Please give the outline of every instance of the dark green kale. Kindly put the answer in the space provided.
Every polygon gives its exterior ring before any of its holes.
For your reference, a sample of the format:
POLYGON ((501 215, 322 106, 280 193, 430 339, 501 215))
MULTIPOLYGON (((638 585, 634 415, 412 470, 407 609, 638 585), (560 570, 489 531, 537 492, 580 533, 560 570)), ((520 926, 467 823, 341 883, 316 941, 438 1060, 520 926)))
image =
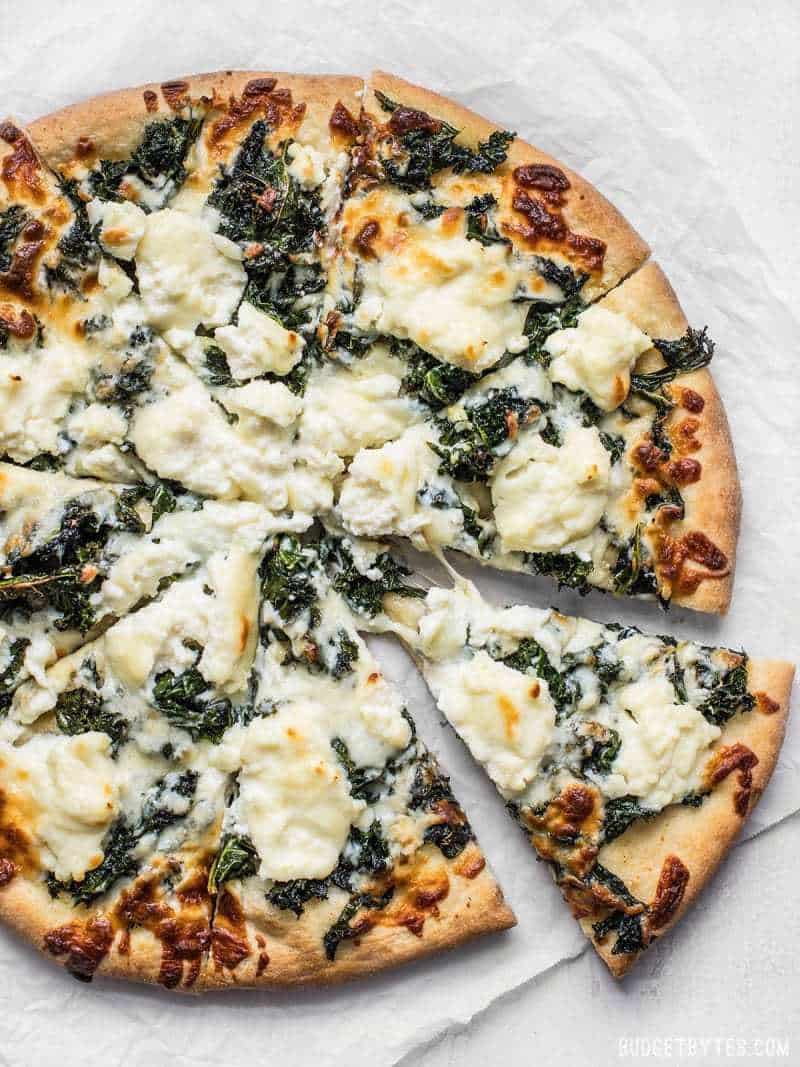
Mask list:
POLYGON ((94 392, 96 400, 109 404, 119 404, 129 416, 142 394, 149 390, 154 369, 155 343, 155 334, 150 327, 139 325, 131 333, 128 343, 128 352, 118 371, 113 374, 99 374, 94 381, 94 392))
POLYGON ((589 592, 590 587, 588 579, 593 570, 592 560, 585 560, 575 553, 547 552, 525 553, 525 562, 535 573, 552 577, 557 580, 559 588, 564 587, 573 589, 583 596, 589 592))
POLYGON ((247 878, 258 873, 260 862, 257 851, 249 837, 226 834, 222 839, 220 847, 209 871, 208 884, 208 893, 215 894, 220 886, 228 881, 247 878))
POLYGON ((218 744, 228 727, 234 724, 235 719, 231 702, 227 697, 215 698, 208 695, 210 685, 196 667, 190 667, 177 676, 170 668, 156 675, 153 690, 153 698, 156 705, 172 725, 187 731, 194 740, 206 739, 218 744))
POLYGON ((665 362, 665 366, 658 370, 643 374, 632 374, 631 379, 631 390, 648 394, 660 389, 679 375, 698 370, 706 366, 711 362, 715 346, 713 341, 708 335, 708 329, 695 330, 690 327, 680 339, 671 341, 654 339, 653 344, 661 354, 665 362))
POLYGON ((103 858, 100 864, 88 872, 83 879, 58 880, 52 873, 47 876, 48 889, 53 897, 62 892, 70 894, 76 903, 88 905, 107 892, 120 878, 136 876, 141 862, 132 854, 142 838, 151 833, 158 833, 181 818, 188 811, 196 790, 198 775, 193 771, 169 773, 145 794, 139 819, 132 824, 126 816, 119 816, 111 826, 103 842, 103 858), (174 802, 165 807, 164 798, 168 791, 186 799, 185 812, 176 811, 174 802))
POLYGON ((0 674, 0 718, 6 714, 11 704, 18 677, 23 666, 26 651, 30 643, 30 639, 21 637, 11 640, 8 651, 8 664, 0 674))
POLYGON ((630 825, 638 819, 652 817, 655 813, 647 809, 642 808, 637 798, 632 796, 624 796, 605 800, 604 806, 603 838, 606 843, 614 840, 627 830, 630 825))
POLYGON ((629 595, 629 596, 658 594, 658 581, 642 541, 642 526, 638 523, 630 538, 622 544, 617 558, 611 568, 614 592, 618 595, 629 595))
POLYGON ((426 753, 418 760, 409 798, 409 809, 433 812, 441 816, 441 820, 428 827, 423 836, 423 840, 436 846, 448 858, 452 859, 459 855, 474 837, 470 824, 452 792, 449 777, 441 773, 435 760, 430 754, 426 753))
POLYGON ((397 593, 404 596, 421 598, 425 596, 425 590, 406 585, 404 580, 412 572, 387 552, 378 554, 370 566, 370 572, 378 571, 379 577, 373 578, 361 573, 355 565, 351 553, 341 540, 329 539, 326 548, 326 562, 333 572, 332 587, 342 595, 352 609, 361 614, 374 617, 383 610, 382 601, 387 593, 397 593))
POLYGON ((174 511, 177 505, 176 497, 172 490, 165 482, 157 481, 149 484, 140 484, 124 490, 120 493, 115 506, 115 520, 117 528, 136 533, 143 533, 148 528, 136 509, 136 505, 143 499, 149 501, 151 506, 151 528, 163 514, 174 511))
POLYGON ((354 671, 354 663, 359 659, 359 649, 356 643, 343 628, 340 628, 335 637, 329 640, 330 651, 323 651, 323 658, 328 665, 332 678, 339 679, 354 671))
POLYGON ((13 258, 13 249, 17 239, 29 218, 28 212, 20 205, 12 204, 0 214, 0 273, 7 273, 13 258))
POLYGON ((451 168, 457 173, 492 173, 506 160, 509 146, 516 134, 506 131, 494 131, 486 141, 480 142, 474 150, 455 141, 459 130, 447 123, 421 112, 406 108, 378 92, 376 96, 383 110, 392 113, 389 128, 401 149, 401 158, 384 157, 380 159, 386 179, 404 190, 415 191, 430 188, 432 176, 442 169, 451 168))
POLYGON ((60 732, 70 735, 76 735, 91 731, 105 732, 111 738, 114 752, 128 739, 128 724, 124 719, 116 715, 104 705, 103 699, 99 693, 84 687, 78 687, 59 694, 55 708, 55 718, 60 732))
POLYGON ((146 127, 141 141, 128 161, 100 160, 88 177, 88 184, 92 195, 107 200, 119 201, 123 199, 119 190, 120 181, 127 175, 135 176, 151 189, 160 190, 172 183, 168 191, 171 195, 186 179, 185 160, 192 145, 196 140, 202 125, 202 117, 176 118, 152 121, 146 127))
POLYGON ((525 673, 532 673, 546 682, 552 699, 560 716, 570 712, 580 696, 580 689, 574 680, 567 674, 562 674, 554 667, 542 646, 534 638, 525 638, 520 643, 515 652, 503 658, 502 662, 513 669, 525 673))
MULTIPOLYGON (((737 714, 751 710, 755 705, 755 699, 748 689, 748 679, 747 658, 743 657, 742 662, 714 678, 709 695, 698 709, 709 722, 721 727, 737 714)), ((706 679, 702 678, 703 684, 706 684, 706 679)), ((700 671, 697 680, 701 680, 700 671)))
POLYGON ((685 512, 685 505, 681 494, 677 487, 672 486, 663 488, 659 493, 649 494, 645 499, 645 507, 649 510, 654 510, 663 507, 668 507, 676 509, 675 519, 683 519, 685 512))
POLYGON ((465 417, 454 421, 439 416, 433 421, 439 433, 439 443, 430 442, 429 446, 441 460, 438 470, 440 474, 447 475, 464 482, 487 481, 495 465, 497 448, 516 433, 518 426, 530 418, 531 413, 540 410, 535 403, 520 396, 516 388, 512 386, 502 389, 491 389, 486 396, 465 406, 465 417))
POLYGON ((668 662, 666 668, 666 674, 673 686, 677 703, 684 704, 688 702, 688 697, 685 682, 685 672, 678 662, 677 654, 673 653, 668 662))
POLYGON ((497 206, 497 200, 490 192, 481 196, 476 196, 465 208, 467 225, 466 234, 467 239, 477 240, 485 246, 493 244, 500 244, 511 245, 511 240, 499 234, 495 225, 489 216, 489 212, 497 206))
POLYGON ((368 800, 376 798, 384 789, 387 777, 387 766, 379 767, 362 767, 356 764, 350 755, 347 745, 341 738, 336 737, 331 741, 331 745, 348 776, 351 794, 354 798, 368 800))
POLYGON ((220 211, 220 234, 240 244, 249 246, 250 253, 243 263, 249 279, 244 297, 261 310, 273 314, 286 325, 298 325, 306 320, 305 313, 298 315, 295 309, 298 301, 325 288, 325 280, 318 265, 309 268, 297 266, 292 257, 314 250, 317 238, 324 228, 324 219, 317 192, 302 189, 289 173, 286 154, 287 141, 282 156, 273 155, 266 143, 268 125, 260 119, 252 127, 230 168, 224 168, 208 200, 209 205, 220 211))
POLYGON ((6 567, 6 576, 0 579, 0 616, 9 617, 18 611, 25 616, 50 606, 60 614, 53 624, 60 630, 76 628, 86 633, 96 619, 89 599, 101 580, 98 568, 87 565, 97 560, 113 527, 98 517, 89 506, 73 499, 64 508, 59 528, 26 553, 18 551, 10 553, 6 567))
POLYGON ((324 935, 323 942, 327 958, 333 962, 339 945, 343 941, 357 937, 365 932, 367 926, 361 922, 351 926, 351 921, 359 911, 365 908, 370 909, 381 909, 387 906, 393 896, 394 888, 392 887, 379 897, 366 893, 358 893, 351 897, 335 922, 324 935))
POLYGON ((271 904, 278 908, 291 911, 298 917, 303 913, 305 905, 312 899, 321 900, 326 899, 331 885, 327 879, 295 879, 285 882, 276 882, 267 893, 267 898, 271 904))
POLYGON ((614 932, 617 936, 611 955, 627 954, 642 951, 645 946, 643 920, 645 905, 631 894, 624 882, 599 863, 591 871, 589 880, 600 883, 625 905, 625 909, 641 908, 638 913, 631 914, 626 910, 620 909, 612 911, 606 918, 594 924, 592 928, 596 939, 601 942, 609 933, 614 932))
POLYGON ((40 453, 22 465, 27 468, 32 470, 48 472, 58 471, 60 468, 59 458, 48 453, 40 453))
POLYGON ((311 573, 317 561, 316 552, 303 546, 296 538, 286 535, 277 540, 272 549, 265 557, 261 566, 262 592, 285 622, 290 622, 315 605, 317 594, 311 573))
POLYGON ((545 367, 549 367, 550 357, 544 347, 545 340, 555 331, 576 326, 579 314, 587 307, 581 296, 581 290, 589 275, 575 273, 569 266, 559 267, 551 261, 540 257, 539 262, 539 273, 547 280, 558 286, 563 294, 563 300, 556 303, 534 300, 528 309, 523 331, 528 340, 527 358, 545 367))
POLYGON ((216 345, 210 345, 205 350, 205 366, 204 379, 209 385, 231 387, 237 384, 231 372, 226 353, 216 345))
POLYGON ((478 380, 477 376, 451 364, 441 362, 410 341, 399 341, 395 339, 391 344, 393 354, 401 356, 407 363, 408 369, 403 379, 401 390, 403 394, 414 396, 435 412, 454 403, 478 380))
POLYGON ((591 771, 598 774, 608 774, 621 746, 621 739, 619 733, 612 728, 608 728, 604 740, 594 740, 591 752, 588 757, 583 760, 581 766, 583 772, 591 771))

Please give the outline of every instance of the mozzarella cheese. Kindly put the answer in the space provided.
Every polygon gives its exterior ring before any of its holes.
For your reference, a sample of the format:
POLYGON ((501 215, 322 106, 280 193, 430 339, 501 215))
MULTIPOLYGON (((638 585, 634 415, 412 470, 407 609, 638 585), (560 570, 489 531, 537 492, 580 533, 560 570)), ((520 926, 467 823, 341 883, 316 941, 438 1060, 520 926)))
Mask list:
POLYGON ((285 328, 273 318, 246 301, 240 305, 237 325, 223 326, 215 331, 214 341, 226 354, 231 371, 235 379, 246 380, 268 372, 284 376, 295 366, 302 356, 305 342, 299 334, 285 328))
POLYGON ((414 419, 412 404, 400 395, 404 366, 401 361, 389 355, 385 349, 378 347, 349 367, 329 365, 312 378, 306 393, 305 412, 300 431, 300 440, 324 451, 330 451, 342 456, 352 456, 361 449, 379 446, 398 437, 414 419))
POLYGON ((519 287, 527 282, 531 271, 509 254, 506 245, 487 245, 465 238, 462 213, 457 210, 454 217, 449 211, 435 221, 404 230, 394 249, 377 260, 366 260, 361 265, 364 286, 362 299, 355 313, 356 325, 411 340, 441 359, 476 372, 492 367, 506 351, 521 352, 528 344, 522 332, 527 306, 512 300, 519 287))
POLYGON ((474 757, 486 767, 487 772, 506 798, 522 793, 534 778, 555 731, 555 709, 545 681, 515 670, 496 660, 481 650, 472 657, 453 664, 432 666, 426 675, 441 709, 467 744, 474 757))
POLYGON ((87 213, 90 223, 93 227, 100 223, 99 240, 103 249, 118 259, 129 260, 134 257, 139 243, 145 231, 147 216, 143 210, 130 201, 113 202, 94 199, 87 204, 87 213))
POLYGON ((94 445, 107 443, 124 444, 127 422, 119 410, 105 404, 93 403, 71 417, 67 424, 68 433, 76 442, 94 445))
POLYGON ((230 321, 243 293, 246 277, 242 264, 222 254, 215 244, 211 233, 202 221, 188 214, 171 209, 163 209, 147 216, 144 234, 139 243, 136 258, 137 273, 143 306, 148 322, 165 332, 166 338, 170 341, 170 331, 176 331, 176 339, 180 347, 182 335, 188 332, 191 336, 198 325, 220 326, 230 321))
POLYGON ((281 710, 266 718, 257 718, 245 729, 237 728, 238 737, 230 737, 211 757, 226 767, 238 767, 239 794, 237 804, 240 820, 247 829, 261 858, 260 877, 282 881, 298 878, 324 878, 333 870, 346 841, 351 826, 365 806, 364 801, 351 798, 349 783, 330 746, 330 738, 324 724, 325 713, 320 705, 312 703, 288 712, 281 710))
POLYGON ((702 771, 708 759, 710 746, 720 735, 720 729, 707 721, 697 709, 690 704, 674 704, 674 689, 664 676, 650 676, 623 687, 615 695, 616 713, 603 712, 597 720, 615 729, 621 737, 621 747, 612 765, 611 773, 603 778, 602 789, 608 797, 632 795, 640 799, 643 806, 657 811, 700 788, 702 771))
POLYGON ((33 829, 45 851, 42 863, 60 879, 80 878, 103 860, 102 840, 119 807, 120 777, 118 768, 110 755, 111 741, 105 733, 88 732, 74 737, 45 735, 32 738, 23 746, 15 747, 0 741, 0 764, 4 790, 14 805, 33 815, 33 829))
POLYGON ((554 332, 548 337, 544 347, 553 358, 549 370, 552 379, 565 385, 571 390, 585 392, 598 407, 605 411, 610 411, 621 405, 628 395, 631 369, 640 355, 653 347, 650 338, 623 315, 606 309, 599 305, 594 305, 579 315, 578 326, 554 332))
POLYGON ((238 388, 226 389, 220 394, 220 398, 226 409, 245 416, 252 415, 285 429, 297 421, 304 407, 303 400, 295 395, 283 384, 257 380, 238 388))
POLYGON ((495 519, 505 551, 548 551, 557 550, 591 532, 602 516, 609 497, 610 475, 610 458, 595 428, 572 427, 566 432, 561 447, 548 444, 537 434, 525 435, 498 467, 492 479, 491 490, 495 519))

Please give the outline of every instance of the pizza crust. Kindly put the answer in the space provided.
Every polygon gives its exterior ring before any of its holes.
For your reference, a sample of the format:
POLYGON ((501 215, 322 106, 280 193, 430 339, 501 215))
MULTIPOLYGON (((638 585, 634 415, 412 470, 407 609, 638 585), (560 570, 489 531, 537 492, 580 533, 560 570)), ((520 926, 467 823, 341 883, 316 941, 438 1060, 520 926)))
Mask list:
POLYGON ((277 72, 227 70, 195 75, 160 83, 148 83, 135 87, 107 93, 81 101, 36 120, 27 126, 27 131, 40 154, 54 170, 68 170, 78 157, 81 163, 91 166, 98 159, 121 159, 129 157, 138 144, 148 121, 173 117, 177 110, 169 100, 189 102, 203 113, 224 107, 254 79, 277 78, 277 87, 290 89, 297 102, 306 102, 308 120, 316 127, 325 126, 335 103, 340 97, 348 106, 357 108, 358 94, 364 85, 361 79, 349 76, 325 75, 295 75, 277 72), (86 141, 91 147, 76 155, 78 141, 86 141), (176 95, 173 88, 181 84, 187 88, 176 95))
MULTIPOLYGON (((741 494, 734 449, 724 408, 710 372, 704 369, 679 376, 676 380, 677 390, 690 389, 704 401, 702 412, 690 415, 699 424, 693 435, 701 447, 689 454, 703 466, 700 481, 680 488, 687 512, 683 521, 670 525, 670 535, 677 537, 689 531, 702 531, 726 556, 729 564, 721 578, 712 576, 702 581, 694 592, 686 593, 678 591, 672 597, 673 603, 699 611, 720 614, 727 613, 732 596, 741 507, 741 494)), ((680 338, 686 331, 689 325, 672 287, 657 262, 651 260, 600 301, 603 307, 623 314, 650 337, 670 340, 680 338)), ((691 413, 677 405, 667 420, 667 431, 673 431, 691 413)))
MULTIPOLYGON (((752 786, 745 815, 738 815, 734 807, 734 797, 739 787, 738 772, 734 771, 715 787, 699 808, 674 805, 652 820, 639 822, 600 851, 598 861, 620 878, 634 896, 646 902, 653 900, 664 863, 668 856, 677 856, 690 873, 681 903, 670 919, 658 931, 659 938, 677 922, 709 881, 763 792, 773 772, 783 738, 789 709, 794 665, 774 660, 754 660, 749 663, 748 685, 751 692, 767 694, 778 707, 767 714, 758 707, 729 721, 711 752, 738 743, 745 745, 759 758, 752 770, 752 786)), ((624 975, 636 961, 637 955, 612 955, 613 937, 600 945, 593 940, 591 927, 597 916, 581 919, 581 925, 598 953, 616 977, 624 975)))
MULTIPOLYGON (((509 176, 515 167, 526 164, 544 164, 556 167, 567 176, 571 185, 563 211, 564 219, 573 231, 603 240, 607 247, 602 270, 592 275, 584 286, 583 293, 588 299, 595 299, 611 289, 645 262, 649 255, 649 247, 617 210, 593 186, 560 162, 537 148, 517 138, 511 145, 507 160, 496 173, 509 176)), ((374 94, 376 90, 404 104, 430 113, 463 130, 465 138, 472 142, 485 139, 499 126, 449 99, 383 71, 374 71, 371 75, 365 100, 365 109, 380 121, 385 121, 385 116, 374 94)))

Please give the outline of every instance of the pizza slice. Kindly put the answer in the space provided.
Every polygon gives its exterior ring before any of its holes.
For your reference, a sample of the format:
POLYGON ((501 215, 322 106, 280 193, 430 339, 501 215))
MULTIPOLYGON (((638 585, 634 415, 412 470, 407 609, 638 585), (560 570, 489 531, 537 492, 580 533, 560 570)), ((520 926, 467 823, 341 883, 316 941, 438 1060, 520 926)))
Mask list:
POLYGON ((783 739, 794 667, 778 660, 751 660, 743 653, 641 632, 636 627, 600 623, 525 606, 495 608, 482 599, 472 584, 459 579, 452 589, 432 588, 423 601, 397 595, 383 600, 402 639, 410 646, 440 709, 496 785, 509 810, 553 875, 576 918, 614 975, 623 975, 648 945, 673 925, 705 886, 769 781, 783 739))
MULTIPOLYGON (((90 979, 95 970, 176 986, 191 986, 198 977, 211 942, 211 903, 207 890, 208 864, 222 821, 229 775, 215 764, 214 751, 228 728, 245 712, 257 636, 258 574, 264 531, 232 536, 176 579, 158 596, 18 688, 0 728, 0 760, 2 764, 3 916, 81 978, 90 979)), ((238 532, 247 524, 242 504, 232 504, 238 532)), ((202 527, 206 537, 213 537, 213 523, 202 527)))
MULTIPOLYGON (((336 537, 315 532, 300 540, 290 536, 276 537, 261 567, 263 598, 252 704, 248 717, 226 734, 215 758, 234 778, 217 853, 211 867, 208 886, 215 897, 212 950, 203 980, 209 985, 275 985, 334 981, 368 973, 512 925, 514 920, 445 776, 419 736, 399 692, 384 678, 377 662, 358 633, 352 613, 332 575, 346 549, 336 537)), ((376 590, 405 589, 406 571, 385 555, 372 563, 372 579, 361 583, 372 598, 381 596, 376 590)))

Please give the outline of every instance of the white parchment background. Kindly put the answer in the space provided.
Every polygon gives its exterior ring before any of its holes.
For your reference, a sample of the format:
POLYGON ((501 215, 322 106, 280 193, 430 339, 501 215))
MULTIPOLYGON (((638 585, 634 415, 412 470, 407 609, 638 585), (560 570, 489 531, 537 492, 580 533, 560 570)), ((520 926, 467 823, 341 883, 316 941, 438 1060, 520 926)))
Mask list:
MULTIPOLYGON (((733 1, 620 3, 612 16, 589 3, 430 3, 384 0, 381 4, 133 1, 119 3, 0 2, 0 108, 27 120, 86 95, 138 82, 227 67, 365 73, 378 65, 445 92, 517 131, 583 173, 617 204, 654 247, 694 324, 708 323, 719 345, 714 369, 732 424, 746 503, 733 610, 723 622, 646 607, 620 609, 630 622, 798 661, 800 391, 795 364, 800 322, 788 294, 796 291, 797 181, 789 116, 796 114, 800 21, 787 1, 753 13, 733 1)), ((797 819, 787 818, 800 807, 800 722, 791 723, 778 771, 745 836, 782 824, 733 852, 711 890, 677 931, 654 948, 623 986, 615 986, 585 947, 551 885, 490 789, 432 708, 423 686, 402 654, 381 645, 387 671, 404 685, 424 737, 441 754, 520 921, 515 931, 366 984, 335 991, 287 995, 235 994, 184 1000, 156 991, 101 982, 81 987, 3 931, 0 938, 0 1065, 192 1066, 267 1063, 382 1067, 403 1058, 409 1064, 618 1062, 622 1037, 739 1038, 747 1060, 756 1054, 756 1039, 788 1038, 800 1057, 797 1011, 799 933, 795 898, 797 819)), ((617 609, 605 599, 558 596, 546 582, 518 582, 480 575, 480 587, 499 600, 524 599, 611 619, 617 609)), ((730 1061, 730 1047, 704 1046, 703 1063, 730 1061)))

